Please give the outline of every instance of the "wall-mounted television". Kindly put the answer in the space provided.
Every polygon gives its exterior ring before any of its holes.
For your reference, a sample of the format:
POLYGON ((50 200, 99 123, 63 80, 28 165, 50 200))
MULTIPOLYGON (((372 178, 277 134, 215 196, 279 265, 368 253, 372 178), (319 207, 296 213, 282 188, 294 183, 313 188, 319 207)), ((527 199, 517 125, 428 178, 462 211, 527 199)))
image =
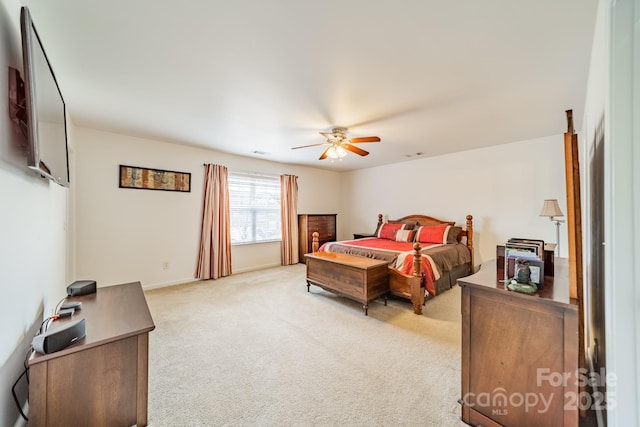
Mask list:
POLYGON ((43 176, 50 179, 63 186, 70 186, 66 120, 66 106, 55 76, 33 22, 28 7, 21 7, 21 25, 27 122, 28 153, 27 154, 28 166, 43 176))

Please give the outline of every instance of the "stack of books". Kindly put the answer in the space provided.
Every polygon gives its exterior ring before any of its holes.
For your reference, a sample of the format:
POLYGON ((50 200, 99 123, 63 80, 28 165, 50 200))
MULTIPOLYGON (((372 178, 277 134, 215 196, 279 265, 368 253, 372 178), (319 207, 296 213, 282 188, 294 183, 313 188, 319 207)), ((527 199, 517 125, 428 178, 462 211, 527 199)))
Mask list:
POLYGON ((515 270, 516 260, 520 259, 528 261, 529 267, 531 271, 531 282, 535 283, 539 289, 544 285, 544 241, 534 239, 512 238, 505 244, 504 265, 505 280, 514 278, 515 270))

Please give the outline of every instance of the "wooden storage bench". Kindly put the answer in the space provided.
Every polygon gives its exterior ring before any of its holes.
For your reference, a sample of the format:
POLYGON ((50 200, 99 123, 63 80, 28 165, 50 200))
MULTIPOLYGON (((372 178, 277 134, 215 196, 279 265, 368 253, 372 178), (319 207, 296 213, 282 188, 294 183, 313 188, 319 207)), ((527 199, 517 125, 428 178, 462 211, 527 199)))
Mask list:
POLYGON ((306 278, 308 291, 311 284, 362 303, 365 315, 368 315, 368 303, 384 294, 386 306, 386 296, 389 290, 389 270, 387 262, 354 255, 327 252, 305 253, 306 263, 306 278))

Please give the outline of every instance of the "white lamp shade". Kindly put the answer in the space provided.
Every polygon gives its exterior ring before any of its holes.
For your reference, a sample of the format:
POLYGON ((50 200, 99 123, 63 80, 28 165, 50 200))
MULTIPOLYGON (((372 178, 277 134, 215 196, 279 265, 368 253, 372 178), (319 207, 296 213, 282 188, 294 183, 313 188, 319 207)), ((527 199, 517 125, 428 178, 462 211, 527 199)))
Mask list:
POLYGON ((544 200, 544 204, 540 216, 551 217, 560 217, 565 216, 561 210, 557 199, 548 199, 544 200))

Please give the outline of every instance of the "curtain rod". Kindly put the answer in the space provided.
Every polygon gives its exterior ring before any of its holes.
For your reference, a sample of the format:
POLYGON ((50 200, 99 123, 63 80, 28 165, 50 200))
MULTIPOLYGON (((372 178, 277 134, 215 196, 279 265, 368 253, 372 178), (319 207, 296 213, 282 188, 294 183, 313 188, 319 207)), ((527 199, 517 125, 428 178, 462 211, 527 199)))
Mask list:
MULTIPOLYGON (((285 174, 277 174, 271 175, 263 173, 255 172, 251 172, 234 170, 233 173, 248 175, 257 176, 270 177, 274 177, 282 175, 294 176, 298 179, 298 176, 284 173, 285 174)), ((203 163, 203 166, 206 166, 210 163, 203 163)))

